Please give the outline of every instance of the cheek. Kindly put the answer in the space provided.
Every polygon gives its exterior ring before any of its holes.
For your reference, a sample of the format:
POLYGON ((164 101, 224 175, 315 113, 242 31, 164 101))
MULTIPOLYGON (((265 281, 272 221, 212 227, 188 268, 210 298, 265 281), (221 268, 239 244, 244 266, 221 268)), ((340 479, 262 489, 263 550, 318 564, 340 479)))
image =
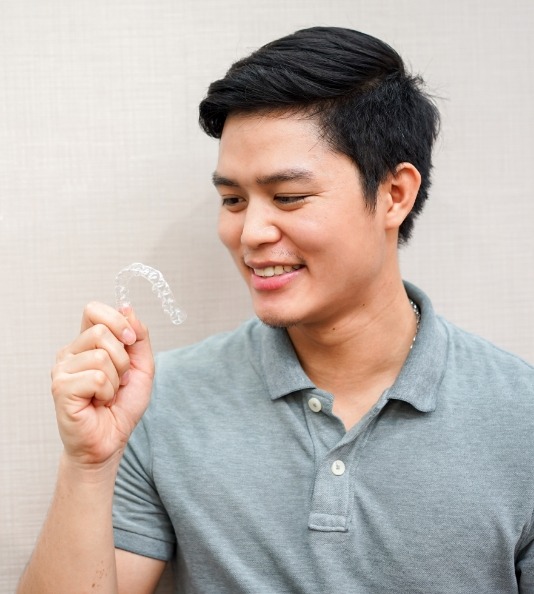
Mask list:
POLYGON ((219 238, 226 248, 230 249, 230 250, 238 248, 240 244, 241 232, 241 226, 239 221, 239 217, 234 214, 236 213, 229 213, 223 210, 219 216, 217 228, 219 238))

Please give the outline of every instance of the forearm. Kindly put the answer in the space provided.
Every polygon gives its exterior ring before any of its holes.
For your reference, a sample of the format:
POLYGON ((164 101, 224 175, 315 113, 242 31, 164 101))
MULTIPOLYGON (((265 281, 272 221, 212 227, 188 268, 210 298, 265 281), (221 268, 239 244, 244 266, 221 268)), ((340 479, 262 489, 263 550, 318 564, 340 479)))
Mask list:
POLYGON ((60 464, 57 486, 49 512, 31 559, 21 579, 17 594, 79 594, 93 592, 104 594, 114 594, 118 593, 112 525, 112 501, 117 462, 113 461, 106 466, 91 472, 83 471, 63 456, 60 464))

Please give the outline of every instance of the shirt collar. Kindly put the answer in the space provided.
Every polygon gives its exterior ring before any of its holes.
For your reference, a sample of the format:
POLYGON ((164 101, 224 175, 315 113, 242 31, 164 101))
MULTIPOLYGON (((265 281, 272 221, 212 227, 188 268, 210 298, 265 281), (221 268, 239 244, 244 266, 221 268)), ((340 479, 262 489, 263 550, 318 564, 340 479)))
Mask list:
POLYGON ((404 282, 405 288, 409 297, 416 303, 419 308, 421 316, 417 335, 411 351, 402 368, 395 382, 388 391, 388 399, 404 400, 422 412, 430 412, 436 409, 438 391, 445 371, 448 345, 447 335, 444 327, 435 313, 431 302, 425 293, 410 283, 404 282))
MULTIPOLYGON (((418 333, 412 349, 395 382, 388 391, 386 398, 405 401, 421 412, 429 412, 435 410, 439 386, 444 373, 447 353, 447 336, 444 328, 435 314, 430 300, 425 293, 410 283, 405 282, 405 288, 410 298, 418 305, 421 315, 418 333)), ((260 361, 261 368, 271 399, 277 399, 297 391, 316 388, 305 373, 300 364, 286 330, 279 328, 272 328, 262 324, 260 330, 261 334, 260 361)))
POLYGON ((286 330, 282 328, 273 328, 262 325, 261 347, 260 354, 262 370, 270 395, 273 400, 300 390, 311 389, 315 387, 302 368, 286 330))

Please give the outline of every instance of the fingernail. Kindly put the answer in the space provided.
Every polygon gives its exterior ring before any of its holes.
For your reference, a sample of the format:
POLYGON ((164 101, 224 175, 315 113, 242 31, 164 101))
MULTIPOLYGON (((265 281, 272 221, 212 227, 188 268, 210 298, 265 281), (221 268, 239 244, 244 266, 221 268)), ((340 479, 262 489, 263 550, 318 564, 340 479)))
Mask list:
POLYGON ((127 328, 123 331, 122 336, 122 342, 127 345, 132 345, 136 340, 136 336, 134 332, 129 328, 127 328))
POLYGON ((122 375, 120 382, 121 385, 125 385, 129 382, 130 378, 130 373, 131 372, 127 371, 122 375))

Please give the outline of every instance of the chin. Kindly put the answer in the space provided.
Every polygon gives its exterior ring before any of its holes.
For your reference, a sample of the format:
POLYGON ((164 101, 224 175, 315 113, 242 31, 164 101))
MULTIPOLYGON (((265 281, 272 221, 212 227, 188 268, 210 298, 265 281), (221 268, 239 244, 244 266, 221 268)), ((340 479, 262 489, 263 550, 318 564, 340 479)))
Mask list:
POLYGON ((302 324, 307 321, 311 313, 309 305, 304 299, 297 300, 295 297, 291 299, 287 299, 272 301, 255 300, 252 305, 256 316, 266 325, 275 328, 287 328, 302 324))
POLYGON ((256 313, 257 317, 266 325, 273 328, 288 328, 294 326, 298 324, 300 320, 282 316, 278 315, 269 314, 263 313, 256 313))

